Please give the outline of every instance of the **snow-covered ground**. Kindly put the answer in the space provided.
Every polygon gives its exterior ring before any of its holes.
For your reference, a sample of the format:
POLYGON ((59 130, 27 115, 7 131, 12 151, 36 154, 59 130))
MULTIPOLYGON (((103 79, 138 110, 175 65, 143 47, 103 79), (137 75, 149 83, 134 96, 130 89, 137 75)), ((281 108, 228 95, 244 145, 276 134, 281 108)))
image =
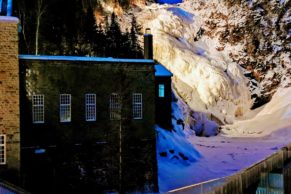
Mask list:
POLYGON ((179 100, 173 103, 173 122, 175 131, 169 132, 157 127, 158 135, 158 160, 159 182, 160 191, 164 192, 181 187, 231 175, 265 158, 291 142, 291 88, 280 88, 269 103, 259 110, 255 110, 252 114, 248 114, 251 118, 244 121, 238 122, 223 128, 220 135, 213 137, 198 137, 192 134, 194 133, 184 125, 184 131, 179 119, 183 119, 183 110, 176 105, 182 102, 179 100), (247 131, 249 130, 253 133, 242 133, 242 131, 247 131))

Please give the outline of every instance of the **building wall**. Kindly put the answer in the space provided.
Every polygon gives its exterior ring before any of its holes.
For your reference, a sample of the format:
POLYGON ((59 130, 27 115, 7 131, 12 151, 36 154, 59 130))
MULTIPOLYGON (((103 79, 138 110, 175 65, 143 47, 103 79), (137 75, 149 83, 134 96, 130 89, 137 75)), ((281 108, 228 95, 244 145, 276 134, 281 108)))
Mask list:
POLYGON ((96 177, 93 190, 122 190, 127 191, 144 190, 145 184, 153 191, 157 191, 157 168, 155 140, 155 93, 153 64, 122 63, 71 61, 60 61, 20 60, 21 72, 21 121, 23 154, 23 165, 27 170, 32 167, 30 163, 26 163, 28 155, 32 153, 36 147, 48 149, 55 147, 54 156, 48 156, 56 163, 65 162, 69 163, 74 160, 91 172, 90 178, 96 177), (31 98, 33 94, 43 94, 45 103, 45 124, 32 124, 31 98), (68 123, 59 123, 59 97, 61 93, 72 94, 72 121, 68 123), (118 92, 122 97, 122 121, 109 119, 109 94, 118 92), (85 93, 95 93, 97 104, 97 121, 91 122, 85 121, 85 93), (132 120, 132 94, 135 92, 143 94, 143 120, 132 120), (120 130, 122 130, 121 148, 120 145, 120 130), (120 148, 122 153, 120 158, 120 148), (122 167, 120 172, 120 164, 122 167))
MULTIPOLYGON (((15 170, 16 174, 20 167, 20 131, 19 108, 19 77, 18 54, 18 18, 0 16, 0 134, 6 134, 6 143, 7 147, 6 149, 7 161, 7 165, 0 165, 0 173, 5 173, 0 176, 3 178, 8 170, 11 176, 11 171, 15 170)), ((14 179, 15 182, 15 176, 14 179)))
POLYGON ((155 83, 156 87, 155 91, 156 95, 156 100, 155 98, 156 104, 156 123, 161 127, 165 129, 172 130, 172 110, 171 106, 172 100, 171 79, 171 77, 156 77, 155 83), (159 84, 163 84, 165 87, 165 95, 163 98, 159 97, 159 84))

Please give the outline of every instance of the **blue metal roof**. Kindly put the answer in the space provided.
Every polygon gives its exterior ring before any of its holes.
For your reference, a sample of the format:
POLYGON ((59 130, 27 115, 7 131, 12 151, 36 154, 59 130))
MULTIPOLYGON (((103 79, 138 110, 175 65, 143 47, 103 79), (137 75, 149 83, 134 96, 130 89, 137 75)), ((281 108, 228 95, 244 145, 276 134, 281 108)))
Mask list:
POLYGON ((158 77, 172 77, 173 75, 171 72, 162 65, 160 64, 156 64, 155 67, 155 76, 158 77))
POLYGON ((93 61, 100 62, 112 62, 129 63, 154 63, 154 60, 148 59, 129 59, 111 58, 93 57, 89 57, 71 56, 55 56, 37 55, 19 55, 19 59, 28 60, 45 60, 50 61, 48 60, 55 61, 90 61, 95 62, 93 61))
MULTIPOLYGON (((112 58, 92 57, 69 56, 56 56, 36 55, 19 55, 19 59, 26 60, 37 60, 56 61, 75 61, 102 62, 110 62, 129 63, 154 63, 154 60, 150 59, 128 59, 112 58)), ((155 76, 158 77, 169 77, 173 76, 173 74, 161 64, 156 64, 155 67, 155 76)))

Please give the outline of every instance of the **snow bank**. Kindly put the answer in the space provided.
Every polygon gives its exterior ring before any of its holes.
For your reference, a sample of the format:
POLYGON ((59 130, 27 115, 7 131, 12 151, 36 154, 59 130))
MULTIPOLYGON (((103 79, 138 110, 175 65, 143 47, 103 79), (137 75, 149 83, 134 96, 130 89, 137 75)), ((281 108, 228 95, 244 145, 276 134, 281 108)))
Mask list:
POLYGON ((196 161, 200 156, 199 152, 195 150, 193 145, 187 141, 186 137, 183 133, 175 131, 169 131, 161 128, 157 126, 156 128, 157 134, 157 153, 159 157, 164 159, 171 163, 179 165, 188 165, 192 162, 196 161))
MULTIPOLYGON (((177 187, 176 179, 182 179, 184 175, 181 173, 181 169, 186 169, 191 166, 200 159, 201 155, 195 148, 188 140, 187 137, 193 135, 195 131, 187 129, 182 121, 183 115, 183 110, 178 106, 176 102, 172 102, 172 107, 173 111, 172 116, 173 130, 169 131, 156 126, 157 136, 157 155, 158 163, 159 185, 160 191, 164 192, 177 187), (174 186, 172 187, 168 185, 174 186)), ((184 184, 178 183, 179 186, 184 186, 184 184)))
POLYGON ((291 94, 291 87, 287 88, 279 88, 273 96, 271 101, 263 107, 261 111, 257 115, 250 119, 236 122, 232 125, 227 125, 223 127, 222 131, 225 135, 233 137, 243 137, 241 136, 250 137, 259 137, 269 135, 274 132, 276 132, 271 136, 278 135, 283 133, 287 130, 291 130, 291 102, 290 98, 291 94))
POLYGON ((170 131, 163 129, 156 125, 157 137, 157 151, 158 157, 163 158, 169 162, 174 164, 181 165, 186 165, 186 166, 200 158, 200 154, 196 150, 192 144, 187 140, 187 136, 194 134, 194 131, 187 128, 185 126, 182 119, 183 115, 181 108, 173 101, 172 106, 173 111, 172 114, 173 120, 172 118, 173 129, 174 130, 170 131))

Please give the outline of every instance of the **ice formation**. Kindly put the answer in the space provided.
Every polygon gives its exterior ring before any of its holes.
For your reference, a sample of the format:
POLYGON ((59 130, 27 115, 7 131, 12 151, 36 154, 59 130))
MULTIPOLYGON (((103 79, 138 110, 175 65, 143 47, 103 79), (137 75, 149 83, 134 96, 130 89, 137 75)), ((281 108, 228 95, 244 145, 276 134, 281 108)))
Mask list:
MULTIPOLYGON (((242 117, 250 108, 252 104, 249 89, 247 86, 247 79, 243 76, 243 71, 239 65, 231 61, 223 52, 219 52, 216 48, 218 40, 205 37, 198 37, 202 29, 203 19, 196 15, 192 12, 183 8, 183 3, 181 6, 175 5, 161 5, 153 4, 145 8, 142 12, 136 13, 138 20, 142 22, 144 28, 150 27, 154 36, 154 57, 174 74, 173 82, 174 88, 178 94, 194 112, 203 113, 206 118, 214 120, 219 124, 232 123, 236 117, 242 117)), ((195 115, 192 115, 194 120, 196 120, 195 115)))

